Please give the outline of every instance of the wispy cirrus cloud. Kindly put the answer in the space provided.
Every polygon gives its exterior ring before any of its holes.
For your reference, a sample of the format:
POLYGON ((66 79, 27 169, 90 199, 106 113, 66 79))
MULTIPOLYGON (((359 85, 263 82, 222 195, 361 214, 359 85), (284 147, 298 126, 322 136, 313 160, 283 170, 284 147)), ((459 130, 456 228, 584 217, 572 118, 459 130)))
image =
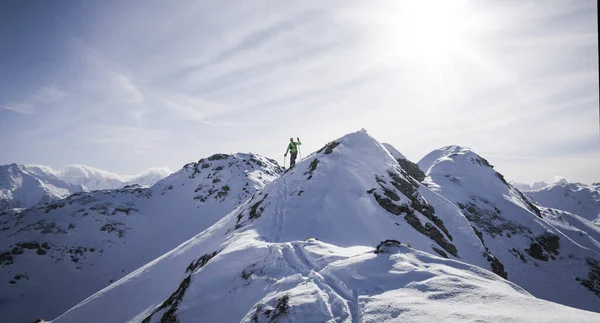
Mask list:
POLYGON ((0 108, 10 111, 18 113, 27 115, 31 115, 35 114, 35 106, 31 104, 27 103, 18 103, 16 104, 10 103, 6 104, 0 104, 0 108))
POLYGON ((0 104, 0 108, 14 112, 26 115, 35 115, 38 109, 44 105, 48 104, 52 104, 68 96, 68 94, 61 90, 51 85, 45 85, 32 95, 26 100, 22 102, 14 103, 10 102, 5 104, 0 104))
MULTIPOLYGON (((9 108, 28 115, 29 122, 19 125, 1 124, 14 136, 13 155, 30 156, 22 147, 37 145, 56 149, 58 155, 70 153, 112 164, 100 167, 113 169, 111 155, 120 156, 121 172, 135 172, 158 163, 174 167, 217 151, 249 150, 279 157, 289 136, 302 136, 307 151, 317 149, 330 139, 364 127, 381 140, 392 143, 407 156, 415 160, 438 147, 450 144, 469 145, 476 151, 495 156, 551 156, 581 161, 595 153, 592 137, 597 139, 597 33, 594 0, 540 2, 535 0, 512 2, 462 0, 452 1, 385 1, 371 2, 347 1, 305 1, 292 3, 245 1, 232 6, 222 2, 198 1, 184 4, 149 1, 143 10, 131 2, 92 3, 80 32, 54 41, 66 45, 66 54, 57 62, 65 66, 50 76, 52 88, 35 87, 9 108), (19 136, 14 135, 16 129, 27 129, 19 136), (44 97, 53 103, 40 104, 44 97)), ((507 177, 530 179, 534 162, 523 168, 514 163, 506 168, 507 177)), ((537 167, 536 174, 554 174, 549 167, 537 167)), ((56 156, 57 163, 70 164, 66 157, 56 156)))

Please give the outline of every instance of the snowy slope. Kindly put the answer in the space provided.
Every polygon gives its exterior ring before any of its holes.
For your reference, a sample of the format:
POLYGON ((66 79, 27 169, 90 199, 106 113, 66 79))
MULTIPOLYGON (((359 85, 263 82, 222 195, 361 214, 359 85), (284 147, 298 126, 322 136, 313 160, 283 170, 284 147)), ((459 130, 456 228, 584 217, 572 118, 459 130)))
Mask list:
POLYGON ((438 159, 444 156, 446 156, 459 151, 464 148, 457 145, 452 146, 447 146, 433 151, 428 154, 424 157, 417 163, 419 167, 423 172, 427 174, 429 170, 438 159))
POLYGON ((218 154, 188 165, 148 189, 136 185, 114 190, 104 190, 74 194, 63 200, 21 211, 0 212, 0 317, 7 318, 12 322, 26 322, 34 320, 38 316, 50 317, 59 315, 80 300, 175 247, 216 222, 279 175, 282 171, 275 162, 261 156, 246 154, 226 155, 218 154))
POLYGON ((541 211, 543 218, 549 223, 566 235, 572 240, 584 247, 600 253, 600 227, 592 222, 584 218, 566 211, 538 206, 541 211))
POLYGON ((600 226, 600 188, 590 185, 578 183, 571 183, 564 179, 540 189, 524 193, 537 204, 547 207, 563 210, 580 216, 595 223, 600 226))
POLYGON ((421 183, 426 177, 424 173, 417 164, 407 159, 406 157, 390 144, 382 143, 383 147, 393 156, 404 170, 412 177, 421 183))
POLYGON ((383 147, 389 151, 392 156, 396 159, 402 159, 406 160, 407 158, 394 147, 390 144, 386 143, 382 143, 383 147))
POLYGON ((413 322, 449 321, 522 322, 560 322, 564 321, 593 322, 600 320, 600 315, 577 310, 534 298, 522 289, 491 272, 463 263, 470 262, 489 269, 491 257, 458 207, 408 176, 395 159, 380 143, 362 131, 350 134, 328 144, 319 151, 309 156, 213 226, 182 245, 85 300, 54 321, 59 322, 154 322, 162 321, 195 322, 379 322, 389 320, 413 322), (380 247, 377 254, 374 247, 386 239, 401 240, 403 245, 391 242, 380 247), (431 254, 438 254, 461 261, 440 258, 431 254))
POLYGON ((0 211, 7 210, 13 208, 26 208, 41 203, 53 201, 67 196, 73 193, 85 190, 81 185, 77 185, 66 182, 49 173, 47 173, 42 169, 35 167, 31 167, 20 165, 13 164, 9 165, 0 165, 0 211))
MULTIPOLYGON (((600 269, 599 264, 600 254, 594 232, 584 233, 585 224, 571 230, 574 232, 565 233, 565 226, 559 225, 554 221, 547 221, 541 210, 534 205, 519 191, 507 183, 501 174, 497 173, 487 161, 467 148, 451 146, 433 152, 439 158, 429 167, 425 184, 433 190, 459 206, 487 248, 503 265, 509 279, 538 297, 579 308, 600 311, 600 269), (575 239, 572 233, 580 233, 585 237, 575 239)), ((430 164, 428 155, 425 162, 418 164, 430 164)))

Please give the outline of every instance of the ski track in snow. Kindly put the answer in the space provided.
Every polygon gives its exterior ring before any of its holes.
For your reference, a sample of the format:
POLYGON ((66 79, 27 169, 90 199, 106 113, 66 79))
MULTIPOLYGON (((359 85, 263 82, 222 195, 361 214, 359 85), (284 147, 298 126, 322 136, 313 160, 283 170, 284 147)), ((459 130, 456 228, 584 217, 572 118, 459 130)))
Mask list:
POLYGON ((283 257, 286 262, 298 271, 304 279, 314 282, 319 288, 327 294, 330 299, 330 304, 335 308, 329 308, 335 317, 339 318, 338 322, 343 322, 350 318, 353 323, 360 322, 357 315, 358 311, 355 293, 346 290, 346 288, 340 285, 339 280, 335 276, 330 274, 325 276, 319 271, 315 271, 316 267, 313 261, 309 259, 305 252, 304 243, 298 241, 283 243, 283 257), (335 305, 341 303, 341 307, 335 305))

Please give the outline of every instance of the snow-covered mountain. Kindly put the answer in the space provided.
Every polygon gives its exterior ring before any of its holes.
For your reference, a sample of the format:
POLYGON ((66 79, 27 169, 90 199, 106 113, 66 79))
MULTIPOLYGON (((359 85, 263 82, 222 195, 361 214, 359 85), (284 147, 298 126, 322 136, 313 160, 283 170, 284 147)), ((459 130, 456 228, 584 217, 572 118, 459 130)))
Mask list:
POLYGON ((381 143, 384 147, 397 161, 404 170, 411 176, 420 182, 422 182, 426 177, 424 173, 417 164, 409 160, 401 153, 394 147, 390 144, 386 143, 381 143))
MULTIPOLYGON (((499 213, 490 223, 473 220, 472 209, 438 194, 448 188, 436 175, 444 170, 443 157, 438 157, 427 181, 432 189, 421 184, 406 172, 388 150, 363 130, 331 142, 317 152, 313 153, 208 229, 171 251, 88 298, 58 318, 53 322, 279 322, 370 322, 393 321, 428 322, 434 321, 537 322, 598 322, 600 314, 578 310, 535 298, 523 289, 501 277, 506 275, 505 268, 495 255, 508 256, 499 241, 508 242, 507 233, 520 243, 531 235, 542 235, 539 243, 527 240, 532 255, 543 258, 550 252, 554 262, 563 264, 565 279, 556 279, 555 267, 546 266, 543 260, 534 259, 518 243, 513 246, 523 256, 517 258, 526 277, 533 280, 528 287, 548 298, 554 293, 563 293, 580 307, 596 310, 599 298, 587 289, 598 285, 598 272, 589 273, 593 259, 597 254, 574 243, 558 232, 560 245, 556 245, 556 238, 542 234, 542 228, 553 232, 553 227, 540 218, 524 198, 498 204, 499 213), (518 224, 502 220, 505 212, 510 211, 525 219, 518 224)), ((491 190, 475 192, 489 196, 502 192, 493 180, 501 178, 477 158, 474 162, 492 174, 491 190)), ((517 280, 518 274, 511 260, 506 261, 509 280, 517 280)), ((459 179, 454 171, 448 178, 452 184, 459 179)))
POLYGON ((186 165, 181 170, 165 178, 148 189, 135 185, 119 189, 76 193, 62 200, 24 210, 11 210, 0 213, 0 317, 7 322, 31 322, 39 316, 50 317, 56 316, 65 311, 80 300, 175 247, 215 223, 278 176, 282 171, 275 161, 254 154, 241 154, 231 155, 217 154, 186 165))
POLYGON ((65 197, 73 193, 86 190, 80 185, 72 184, 62 180, 51 174, 45 172, 44 170, 37 167, 31 167, 14 164, 9 165, 0 165, 0 211, 16 208, 26 208, 37 204, 49 202, 65 197))
MULTIPOLYGON (((600 249, 594 234, 585 234, 579 239, 574 240, 570 235, 563 232, 563 227, 557 227, 550 221, 546 221, 541 210, 530 202, 521 192, 507 183, 502 175, 496 172, 487 161, 467 148, 455 146, 438 149, 431 153, 437 158, 432 164, 433 156, 425 156, 419 165, 429 166, 424 183, 431 189, 459 206, 489 253, 497 259, 499 268, 496 272, 506 272, 503 276, 522 287, 535 296, 578 308, 596 311, 600 311, 600 249)), ((583 229, 581 224, 579 231, 583 229)))
POLYGON ((173 173, 170 169, 163 167, 156 167, 154 168, 150 168, 146 170, 139 174, 131 176, 124 176, 125 185, 132 185, 151 186, 153 185, 162 179, 173 173))
POLYGON ((168 168, 160 167, 150 168, 136 175, 122 175, 88 166, 84 165, 69 165, 61 170, 55 170, 47 166, 36 165, 32 165, 28 167, 35 167, 48 174, 51 174, 61 179, 70 183, 82 185, 91 190, 113 189, 120 188, 129 185, 133 185, 150 186, 172 173, 168 168))
POLYGON ((522 183, 515 182, 511 181, 510 184, 514 187, 523 192, 533 191, 541 189, 549 185, 550 184, 548 184, 544 182, 536 182, 531 185, 522 183))
POLYGON ((525 192, 525 194, 537 204, 547 207, 567 211, 571 213, 576 214, 588 220, 600 225, 600 187, 597 185, 589 185, 578 183, 570 183, 565 178, 541 189, 525 192))

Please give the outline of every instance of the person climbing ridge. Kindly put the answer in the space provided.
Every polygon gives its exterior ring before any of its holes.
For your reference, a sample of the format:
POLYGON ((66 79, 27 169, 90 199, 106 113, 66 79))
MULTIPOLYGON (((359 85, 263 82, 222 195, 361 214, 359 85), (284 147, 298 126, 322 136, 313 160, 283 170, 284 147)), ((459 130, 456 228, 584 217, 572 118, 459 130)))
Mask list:
POLYGON ((293 138, 290 138, 290 142, 287 147, 286 152, 283 157, 287 157, 288 152, 290 152, 290 168, 292 168, 295 164, 298 152, 298 145, 301 145, 300 139, 297 136, 297 142, 294 142, 293 138))

